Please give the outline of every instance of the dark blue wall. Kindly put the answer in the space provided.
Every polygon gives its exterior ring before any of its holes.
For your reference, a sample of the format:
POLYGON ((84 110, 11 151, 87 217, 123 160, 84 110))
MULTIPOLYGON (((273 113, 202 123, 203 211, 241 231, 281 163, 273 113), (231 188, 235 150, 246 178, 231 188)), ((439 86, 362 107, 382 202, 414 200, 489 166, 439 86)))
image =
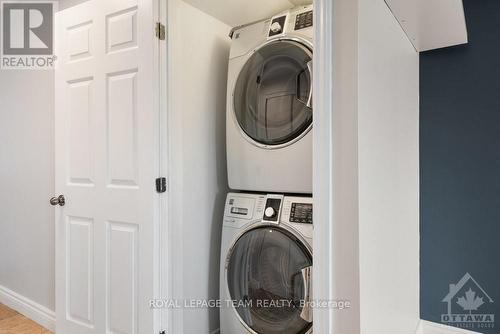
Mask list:
MULTIPOLYGON (((473 313, 494 313, 498 318, 496 328, 470 328, 485 333, 500 333, 500 0, 464 0, 470 44, 422 53, 420 57, 420 99, 421 209, 421 318, 440 323, 442 314, 446 313, 447 305, 441 301, 448 292, 450 283, 457 283, 467 271, 494 301, 493 305, 487 302, 473 313)), ((477 296, 486 297, 479 291, 477 296)))

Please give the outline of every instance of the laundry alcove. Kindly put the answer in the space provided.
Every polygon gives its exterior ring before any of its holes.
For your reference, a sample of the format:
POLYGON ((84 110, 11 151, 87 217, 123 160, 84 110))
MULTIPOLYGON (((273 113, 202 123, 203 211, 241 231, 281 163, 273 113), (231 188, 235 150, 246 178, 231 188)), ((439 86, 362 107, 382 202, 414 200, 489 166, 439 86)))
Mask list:
MULTIPOLYGON (((269 18, 281 12, 311 1, 210 1, 170 1, 167 30, 169 34, 168 47, 168 81, 169 85, 168 106, 170 161, 170 193, 177 195, 171 197, 170 218, 183 223, 170 225, 176 235, 171 246, 173 267, 180 269, 172 271, 171 291, 173 299, 219 299, 219 269, 222 223, 226 195, 228 191, 226 163, 226 100, 229 51, 231 44, 230 32, 234 27, 269 18)), ((202 309, 174 310, 171 315, 173 319, 171 332, 179 333, 211 333, 219 329, 219 309, 202 309)))

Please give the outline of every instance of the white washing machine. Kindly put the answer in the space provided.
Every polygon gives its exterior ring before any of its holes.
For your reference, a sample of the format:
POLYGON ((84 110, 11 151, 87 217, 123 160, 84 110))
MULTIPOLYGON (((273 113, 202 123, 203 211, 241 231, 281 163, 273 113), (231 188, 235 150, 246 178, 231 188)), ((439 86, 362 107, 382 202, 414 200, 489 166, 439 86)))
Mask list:
POLYGON ((227 113, 227 155, 229 188, 240 190, 291 193, 312 193, 312 146, 313 98, 312 94, 313 42, 313 5, 298 7, 267 20, 237 29, 233 32, 228 72, 227 113))
POLYGON ((268 195, 237 193, 229 193, 226 200, 221 249, 220 288, 221 307, 220 316, 221 334, 295 334, 312 333, 313 320, 310 305, 312 294, 312 237, 313 233, 312 216, 312 197, 295 197, 272 194, 268 195))

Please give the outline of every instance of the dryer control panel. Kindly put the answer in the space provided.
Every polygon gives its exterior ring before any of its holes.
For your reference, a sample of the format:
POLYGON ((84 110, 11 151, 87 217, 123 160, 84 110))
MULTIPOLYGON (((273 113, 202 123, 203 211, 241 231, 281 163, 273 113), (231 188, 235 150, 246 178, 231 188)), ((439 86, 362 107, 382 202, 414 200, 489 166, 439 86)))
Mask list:
POLYGON ((288 15, 283 15, 281 16, 275 17, 271 19, 271 23, 268 36, 271 37, 278 35, 280 35, 284 33, 286 25, 285 25, 287 18, 288 15))
POLYGON ((314 26, 313 25, 313 12, 311 9, 310 11, 302 12, 303 13, 298 13, 295 18, 295 23, 294 30, 298 30, 310 27, 314 26))
POLYGON ((286 34, 295 32, 300 33, 307 28, 311 28, 313 25, 313 5, 307 6, 301 6, 279 14, 271 18, 269 22, 268 30, 267 35, 268 39, 279 37, 286 34))

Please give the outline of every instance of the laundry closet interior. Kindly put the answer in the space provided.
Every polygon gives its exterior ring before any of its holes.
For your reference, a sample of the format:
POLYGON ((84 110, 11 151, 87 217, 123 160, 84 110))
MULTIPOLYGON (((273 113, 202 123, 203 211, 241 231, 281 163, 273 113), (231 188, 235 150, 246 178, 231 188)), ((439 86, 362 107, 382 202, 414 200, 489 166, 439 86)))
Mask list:
MULTIPOLYGON (((295 258, 283 258, 280 263, 269 257, 266 270, 276 292, 285 290, 282 297, 289 298, 290 288, 277 281, 287 275, 300 301, 310 293, 303 282, 309 280, 312 262, 311 244, 312 234, 312 206, 312 158, 313 50, 312 1, 286 1, 169 1, 169 19, 167 25, 168 90, 169 156, 173 157, 169 162, 170 218, 183 223, 170 225, 181 238, 175 238, 171 247, 175 269, 172 273, 173 299, 220 299, 223 304, 230 300, 260 299, 255 296, 245 296, 243 282, 248 277, 260 275, 259 269, 245 273, 238 273, 241 269, 229 264, 229 278, 224 272, 225 260, 232 243, 251 225, 262 224, 265 209, 277 211, 270 215, 266 226, 277 225, 274 217, 284 217, 282 208, 290 214, 292 204, 303 224, 296 224, 304 233, 293 234, 270 229, 254 231, 253 241, 242 238, 241 246, 235 246, 233 262, 243 262, 245 255, 239 254, 259 243, 265 248, 266 233, 274 233, 277 239, 266 248, 274 248, 273 254, 258 253, 247 257, 283 256, 279 253, 295 254, 295 258), (271 33, 271 18, 276 18, 282 30, 271 33), (293 274, 290 270, 276 276, 280 266, 295 266, 293 274), (238 278, 242 282, 225 283, 238 278), (290 247, 285 251, 279 251, 279 247, 290 247), (275 203, 272 209, 266 204, 275 203)), ((285 328, 298 333, 311 331, 312 315, 290 310, 293 306, 284 312, 285 316, 268 312, 251 320, 244 314, 223 306, 222 308, 188 309, 172 312, 174 332, 192 333, 213 332, 220 328, 222 333, 245 333, 251 330, 278 333, 285 328)), ((247 260, 245 266, 251 266, 258 262, 266 266, 266 258, 247 260)), ((261 299, 277 299, 262 294, 261 299)))

